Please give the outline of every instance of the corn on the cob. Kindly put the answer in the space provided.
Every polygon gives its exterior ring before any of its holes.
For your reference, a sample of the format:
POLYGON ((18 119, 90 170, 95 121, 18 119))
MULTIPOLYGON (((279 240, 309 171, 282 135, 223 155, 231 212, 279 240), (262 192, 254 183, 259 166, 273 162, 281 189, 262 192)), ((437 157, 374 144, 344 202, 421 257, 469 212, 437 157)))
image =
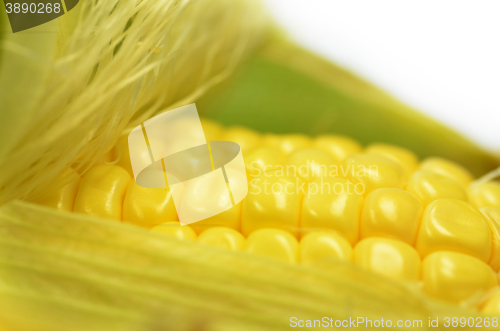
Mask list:
MULTIPOLYGON (((224 130, 216 123, 204 122, 205 136, 210 140, 234 140, 244 147, 245 159, 257 161, 255 169, 247 169, 250 181, 259 172, 273 175, 295 153, 301 166, 305 148, 315 155, 327 152, 332 156, 305 166, 322 176, 328 161, 340 167, 347 158, 362 152, 361 144, 351 139, 334 135, 310 136, 335 131, 367 143, 378 141, 400 144, 423 157, 437 154, 462 163, 478 176, 498 166, 498 160, 457 134, 406 107, 359 78, 296 47, 272 37, 255 57, 251 54, 264 39, 267 20, 255 1, 156 1, 80 1, 82 11, 73 10, 56 21, 25 34, 0 33, 0 141, 0 275, 0 322, 17 330, 93 330, 196 329, 231 330, 289 329, 282 319, 298 312, 310 318, 322 315, 340 319, 352 317, 354 311, 374 317, 421 318, 432 316, 479 316, 475 311, 437 305, 420 295, 413 287, 363 270, 352 263, 357 240, 395 240, 413 236, 383 226, 391 223, 390 209, 384 208, 384 224, 372 224, 366 239, 355 215, 362 200, 386 185, 405 187, 414 159, 412 153, 387 145, 372 145, 370 155, 387 157, 381 164, 388 169, 401 167, 400 177, 386 171, 381 181, 359 182, 374 191, 342 205, 343 197, 328 195, 324 201, 338 204, 335 213, 318 209, 329 222, 303 209, 309 191, 286 201, 281 194, 273 194, 264 213, 253 210, 247 213, 276 222, 281 229, 267 229, 247 218, 247 239, 242 233, 244 203, 226 212, 188 227, 179 227, 169 191, 141 189, 130 179, 117 166, 128 169, 127 140, 120 140, 111 155, 102 156, 126 127, 131 128, 155 113, 197 100, 199 107, 227 124, 239 124, 264 131, 302 133, 289 135, 260 135, 241 127, 224 130), (217 99, 216 89, 206 90, 226 77, 249 54, 246 68, 217 99), (68 182, 70 175, 85 174, 80 191, 78 180, 49 194, 56 177, 72 165, 60 183, 68 182), (59 212, 15 199, 32 199, 61 210, 81 210, 88 215, 59 212), (293 209, 291 222, 272 204, 281 202, 293 209), (149 232, 134 226, 101 220, 94 214, 156 230, 149 232), (307 266, 298 266, 258 257, 257 253, 307 266), (116 166, 104 165, 86 172, 89 165, 117 160, 116 166), (105 170, 112 174, 101 183, 91 180, 105 170), (304 216, 308 216, 311 226, 305 227, 304 216), (308 267, 324 268, 326 272, 308 267)), ((365 252, 371 262, 385 255, 371 249, 365 252)), ((397 257, 400 251, 378 243, 369 247, 387 247, 389 257, 397 257)), ((345 178, 326 178, 333 184, 350 187, 345 178)), ((484 309, 495 312, 495 294, 484 309)), ((393 260, 390 276, 396 277, 398 264, 393 260)), ((488 194, 475 192, 474 196, 489 202, 488 194)), ((304 175, 301 181, 313 184, 317 179, 304 175)), ((311 196, 311 205, 321 209, 321 202, 311 196)), ((430 204, 437 195, 427 188, 430 204)), ((0 27, 7 17, 0 13, 0 27)))
MULTIPOLYGON (((76 194, 77 180, 37 202, 63 210, 71 209, 70 199, 75 199, 73 211, 131 223, 183 240, 196 241, 203 244, 260 255, 294 264, 301 264, 320 268, 331 260, 347 262, 388 277, 422 285, 423 292, 431 297, 455 303, 486 297, 497 288, 500 263, 500 209, 497 205, 500 195, 496 181, 474 185, 472 175, 455 163, 436 157, 419 162, 414 154, 402 148, 385 144, 373 144, 362 150, 359 143, 346 137, 326 136, 311 138, 298 135, 279 136, 273 135, 262 136, 250 130, 238 127, 225 130, 215 123, 205 120, 203 124, 212 139, 232 139, 241 144, 249 156, 246 160, 250 192, 243 202, 220 214, 189 226, 179 226, 170 192, 163 189, 146 189, 138 186, 121 166, 105 164, 98 165, 83 175, 76 194), (327 186, 329 191, 318 193, 318 188, 327 186)), ((484 306, 486 311, 500 313, 495 295, 484 306)), ((187 187, 185 194, 196 201, 200 192, 187 187)), ((119 161, 131 172, 124 159, 119 161)))

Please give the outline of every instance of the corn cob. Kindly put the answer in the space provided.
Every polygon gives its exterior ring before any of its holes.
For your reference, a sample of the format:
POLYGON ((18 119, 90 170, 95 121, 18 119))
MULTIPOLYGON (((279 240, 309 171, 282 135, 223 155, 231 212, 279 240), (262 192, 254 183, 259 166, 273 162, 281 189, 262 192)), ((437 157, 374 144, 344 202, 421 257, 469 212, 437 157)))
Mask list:
MULTIPOLYGON (((239 126, 224 130, 216 125, 204 126, 208 140, 223 136, 243 146, 246 161, 257 160, 256 167, 304 161, 312 154, 322 162, 340 164, 350 157, 354 165, 379 160, 386 175, 401 159, 401 176, 387 176, 388 182, 406 189, 413 183, 412 195, 425 207, 441 196, 492 205, 492 182, 477 183, 491 188, 476 191, 446 177, 449 172, 421 170, 419 177, 411 169, 412 153, 389 146, 372 146, 371 156, 353 156, 363 151, 360 144, 348 138, 320 134, 333 131, 355 138, 366 145, 374 141, 396 144, 415 152, 421 159, 435 154, 465 165, 477 177, 499 166, 498 159, 444 126, 410 109, 361 79, 267 31, 268 21, 255 1, 238 0, 174 1, 80 1, 81 5, 57 20, 24 34, 0 33, 0 233, 0 322, 9 330, 198 330, 253 330, 288 329, 287 316, 350 318, 357 314, 372 318, 423 319, 446 316, 485 317, 470 307, 482 306, 484 312, 497 314, 500 298, 491 291, 491 298, 465 300, 465 309, 428 300, 413 286, 392 279, 410 277, 415 266, 408 263, 383 271, 374 247, 401 246, 388 256, 415 256, 400 244, 411 240, 413 233, 397 227, 389 216, 382 231, 367 214, 357 240, 349 217, 340 217, 334 229, 320 222, 323 218, 299 214, 299 222, 279 219, 280 230, 248 222, 244 233, 240 208, 190 227, 179 227, 168 193, 140 189, 126 174, 127 145, 120 139, 117 155, 105 155, 120 134, 157 113, 194 101, 210 116, 225 124, 238 124, 264 132, 301 132, 293 135, 261 135, 239 126), (108 178, 105 168, 87 170, 92 164, 119 160, 108 178), (18 200, 31 200, 67 211, 79 209, 80 213, 65 213, 18 200), (71 182, 53 192, 53 180, 73 164, 58 183, 71 182), (95 204, 86 192, 109 205, 95 204), (207 90, 230 75, 231 79, 216 88, 207 90), (294 257, 297 264, 275 260, 294 257), (292 243, 280 246, 275 237, 292 243), (253 251, 242 259, 243 249, 253 251), (242 70, 232 74, 239 63, 242 70)), ((488 287, 487 275, 480 285, 466 277, 458 298, 445 293, 445 300, 460 301, 475 289, 488 287)), ((431 266, 458 258, 430 253, 421 264, 431 266)), ((407 209, 418 210, 408 195, 399 194, 407 209)), ((298 175, 306 183, 325 170, 313 166, 314 176, 298 175)), ((346 185, 347 178, 332 177, 330 184, 346 185)), ((471 244, 463 249, 478 256, 482 252, 471 244)), ((429 282, 425 290, 431 292, 440 284, 429 282)), ((4 12, 0 10, 0 25, 8 21, 4 12)), ((487 211, 495 227, 495 209, 487 211)), ((369 200, 376 190, 358 199, 369 200)), ((311 206, 321 206, 321 201, 310 201, 311 206)), ((247 168, 249 177, 259 171, 247 168)), ((493 238, 492 257, 497 247, 493 238)), ((373 180, 367 186, 378 187, 373 180)))
MULTIPOLYGON (((55 208, 135 224, 172 237, 236 251, 242 251, 290 263, 319 267, 333 260, 349 263, 393 279, 418 284, 428 296, 457 304, 473 300, 482 301, 487 312, 500 313, 497 295, 500 264, 500 185, 496 182, 477 183, 469 172, 459 165, 441 158, 428 158, 420 162, 412 152, 400 147, 384 144, 372 144, 365 148, 354 140, 343 136, 325 135, 313 138, 302 135, 262 135, 245 128, 236 127, 225 129, 214 122, 203 120, 203 126, 209 140, 232 140, 240 144, 248 157, 245 161, 250 188, 247 197, 238 205, 220 214, 188 226, 180 226, 169 190, 141 188, 132 180, 130 164, 126 150, 118 165, 99 164, 78 179, 48 195, 38 203, 55 208), (319 194, 318 189, 326 186, 330 189, 319 194), (360 173, 357 169, 368 169, 368 173, 360 173), (280 191, 273 189, 275 184, 281 187, 280 191), (283 184, 291 192, 283 192, 283 184), (299 188, 306 185, 302 193, 299 188)), ((118 157, 125 144, 122 138, 109 158, 118 157)), ((185 192, 194 198, 197 193, 185 192)))

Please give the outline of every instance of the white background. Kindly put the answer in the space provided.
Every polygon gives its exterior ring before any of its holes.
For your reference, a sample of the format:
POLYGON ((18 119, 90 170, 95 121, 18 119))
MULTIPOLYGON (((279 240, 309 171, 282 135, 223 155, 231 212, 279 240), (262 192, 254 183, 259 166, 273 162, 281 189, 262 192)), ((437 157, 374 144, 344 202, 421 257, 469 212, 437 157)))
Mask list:
POLYGON ((498 153, 500 149, 500 0, 463 1, 453 0, 419 0, 264 0, 276 21, 287 31, 293 40, 330 59, 384 88, 401 100, 455 128, 483 146, 498 153))

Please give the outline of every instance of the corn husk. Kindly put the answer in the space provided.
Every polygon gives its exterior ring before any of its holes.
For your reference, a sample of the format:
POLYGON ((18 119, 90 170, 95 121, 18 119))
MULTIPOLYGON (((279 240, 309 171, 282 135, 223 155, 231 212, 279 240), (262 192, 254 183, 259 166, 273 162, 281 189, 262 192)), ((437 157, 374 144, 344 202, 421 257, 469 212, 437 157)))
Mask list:
MULTIPOLYGON (((480 316, 470 307, 453 307, 433 302, 422 296, 416 288, 361 271, 350 265, 332 263, 319 270, 273 262, 240 252, 230 252, 157 236, 133 226, 85 216, 54 211, 19 200, 37 198, 58 184, 55 178, 76 163, 83 171, 112 146, 120 135, 152 115, 196 100, 203 114, 229 124, 245 124, 261 131, 321 133, 332 130, 353 135, 364 142, 379 140, 400 141, 403 146, 436 140, 433 153, 446 156, 446 150, 456 148, 466 158, 474 158, 473 171, 483 172, 497 164, 497 160, 452 131, 414 112, 404 116, 408 109, 376 88, 343 70, 270 34, 268 19, 258 3, 249 0, 155 1, 86 1, 58 20, 32 29, 27 33, 3 34, 1 41, 0 66, 0 323, 5 330, 289 330, 291 317, 302 319, 347 319, 359 316, 375 319, 422 319, 424 328, 429 317, 458 316, 480 316), (405 143, 403 134, 388 130, 398 125, 412 126, 412 120, 417 126, 405 143), (256 88, 267 81, 274 83, 267 94, 256 88), (380 116, 379 122, 363 123, 363 116, 380 116), (294 94, 308 102, 295 105, 294 94), (320 114, 322 120, 307 120, 320 114), (385 127, 391 135, 381 135, 385 127)), ((0 23, 7 24, 2 12, 0 23)))
POLYGON ((0 204, 11 199, 40 196, 62 172, 77 161, 82 171, 89 167, 96 158, 110 149, 124 129, 134 126, 162 110, 173 108, 191 102, 211 86, 225 78, 244 57, 261 42, 268 22, 258 3, 248 0, 188 1, 115 1, 84 1, 58 21, 53 21, 24 32, 6 34, 3 44, 3 59, 0 71, 0 166, 0 204))
MULTIPOLYGON (((338 320, 360 317, 371 319, 422 320, 426 328, 429 317, 433 319, 448 316, 462 316, 465 312, 459 308, 431 302, 416 288, 366 272, 352 265, 333 262, 318 270, 268 260, 251 254, 214 248, 162 236, 133 226, 61 212, 23 202, 14 202, 0 208, 0 294, 4 306, 0 310, 0 323, 15 330, 223 330, 284 330, 290 328, 290 318, 312 320, 326 317, 338 320)), ((468 316, 482 316, 472 311, 466 311, 468 316)))

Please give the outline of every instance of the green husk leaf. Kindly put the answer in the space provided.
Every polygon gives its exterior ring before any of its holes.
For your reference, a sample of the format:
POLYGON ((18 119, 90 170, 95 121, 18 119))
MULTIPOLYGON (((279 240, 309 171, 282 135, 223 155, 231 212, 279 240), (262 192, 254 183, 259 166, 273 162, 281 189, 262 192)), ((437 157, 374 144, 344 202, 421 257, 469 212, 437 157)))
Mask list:
POLYGON ((335 319, 347 319, 358 316, 374 319, 421 319, 425 327, 429 317, 458 316, 481 316, 472 310, 438 304, 424 297, 417 288, 366 272, 350 264, 332 263, 319 270, 270 260, 242 252, 233 252, 162 236, 133 226, 81 215, 60 212, 25 202, 14 201, 0 208, 0 293, 4 309, 0 309, 0 322, 17 330, 67 330, 64 323, 72 321, 71 330, 118 330, 126 325, 126 330, 289 330, 290 318, 309 319, 320 319, 325 316, 335 319), (45 316, 42 320, 16 318, 24 313, 33 312, 45 316))
POLYGON ((498 158, 485 151, 457 132, 398 101, 380 89, 336 65, 279 38, 275 38, 272 42, 251 58, 235 76, 198 100, 197 105, 210 117, 227 125, 237 124, 250 127, 262 132, 287 133, 301 132, 310 135, 326 133, 342 134, 357 139, 364 144, 379 142, 394 144, 410 149, 423 158, 431 156, 439 156, 453 160, 467 167, 478 177, 500 165, 498 158))

